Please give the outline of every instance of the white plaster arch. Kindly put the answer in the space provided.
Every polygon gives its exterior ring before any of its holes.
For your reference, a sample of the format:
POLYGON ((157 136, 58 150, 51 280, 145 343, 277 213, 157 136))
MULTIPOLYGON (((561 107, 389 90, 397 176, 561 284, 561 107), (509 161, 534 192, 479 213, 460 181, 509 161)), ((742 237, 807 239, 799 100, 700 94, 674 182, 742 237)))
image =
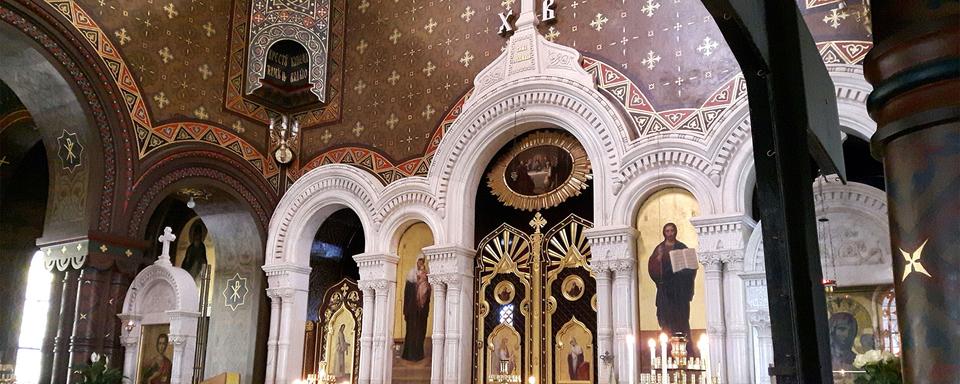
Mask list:
POLYGON ((619 225, 635 226, 636 216, 642 204, 654 193, 665 188, 675 187, 683 189, 691 193, 698 202, 701 216, 712 215, 718 213, 719 202, 717 198, 717 187, 712 184, 706 175, 693 168, 674 165, 665 165, 654 171, 645 172, 630 181, 617 198, 613 208, 615 222, 619 225))
MULTIPOLYGON (((831 226, 822 229, 837 232, 836 237, 820 240, 820 249, 821 261, 825 276, 837 280, 839 286, 855 286, 893 283, 892 257, 888 246, 890 239, 887 216, 886 193, 874 187, 850 181, 845 185, 841 184, 838 179, 833 178, 830 182, 824 184, 820 178, 814 182, 814 198, 817 217, 827 217, 831 226), (830 257, 835 257, 834 264, 830 263, 830 257), (835 265, 836 275, 830 269, 835 265), (828 243, 830 239, 833 244, 831 248, 828 243)), ((745 252, 744 263, 744 272, 764 272, 762 231, 758 225, 748 242, 745 252)))
MULTIPOLYGON (((332 164, 319 167, 302 176, 284 195, 273 214, 267 240, 267 253, 265 265, 287 263, 305 267, 309 266, 309 249, 316 232, 329 215, 342 208, 350 208, 360 218, 365 239, 375 239, 377 227, 373 218, 379 194, 383 187, 370 173, 349 165, 332 164)), ((368 241, 365 245, 367 250, 374 248, 372 242, 368 241)))
POLYGON ((474 200, 486 166, 503 146, 516 136, 538 128, 557 127, 570 133, 583 145, 593 168, 595 224, 602 225, 609 221, 610 203, 619 188, 619 160, 623 153, 622 140, 614 137, 619 129, 609 129, 625 124, 596 90, 574 85, 565 79, 540 77, 536 79, 526 79, 500 88, 486 100, 470 105, 455 123, 438 150, 428 177, 446 215, 448 240, 456 243, 473 244, 474 200), (446 210, 447 206, 459 209, 446 210))
POLYGON ((379 233, 380 237, 377 239, 375 252, 395 255, 399 242, 404 230, 418 222, 422 222, 428 226, 433 234, 434 244, 444 244, 445 238, 443 232, 443 220, 433 204, 435 200, 432 195, 424 191, 404 191, 382 197, 382 210, 387 216, 383 218, 379 233))
POLYGON ((876 131, 876 122, 871 119, 866 108, 866 100, 873 88, 864 78, 862 65, 838 64, 828 65, 828 72, 835 86, 840 125, 846 133, 853 134, 868 142, 876 131))

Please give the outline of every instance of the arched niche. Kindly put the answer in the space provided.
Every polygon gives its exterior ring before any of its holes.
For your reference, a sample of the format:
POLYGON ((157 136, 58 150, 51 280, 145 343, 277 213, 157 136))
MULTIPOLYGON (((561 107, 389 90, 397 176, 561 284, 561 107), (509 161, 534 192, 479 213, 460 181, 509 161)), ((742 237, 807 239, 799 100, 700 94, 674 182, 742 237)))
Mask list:
POLYGON ((341 208, 326 216, 315 233, 309 251, 310 272, 308 286, 305 321, 302 378, 314 375, 321 377, 325 375, 333 376, 337 382, 347 381, 355 382, 359 360, 359 340, 362 322, 361 313, 358 309, 361 296, 356 284, 359 279, 359 269, 353 256, 364 252, 366 241, 360 219, 355 212, 348 208, 341 208))
POLYGON ((156 262, 142 270, 131 283, 124 300, 123 312, 118 315, 122 321, 121 339, 125 347, 124 374, 127 383, 139 382, 145 373, 164 374, 169 366, 170 384, 190 383, 193 374, 198 312, 199 296, 192 276, 184 270, 173 266, 170 261, 169 242, 176 238, 168 226, 160 240, 166 242, 163 252, 156 262), (167 354, 167 348, 172 348, 172 353, 167 354))
POLYGON ((14 362, 22 343, 20 335, 28 273, 32 257, 37 250, 36 240, 42 236, 47 205, 49 176, 47 155, 39 133, 35 128, 29 113, 20 102, 18 97, 0 80, 0 146, 2 153, 3 164, 0 168, 0 222, 0 263, 3 267, 0 271, 0 280, 5 281, 0 291, 0 305, 7 310, 0 311, 0 362, 14 362))
POLYGON ((424 254, 423 249, 434 244, 434 235, 430 227, 425 222, 416 221, 408 223, 398 231, 395 253, 398 257, 396 276, 396 292, 394 318, 390 333, 392 336, 391 343, 393 351, 393 379, 398 381, 405 380, 413 380, 425 383, 431 379, 432 351, 437 348, 443 348, 441 344, 433 341, 434 322, 436 318, 436 311, 432 287, 427 278, 430 273, 430 262, 424 254))
MULTIPOLYGON (((206 287, 208 300, 200 318, 202 325, 199 336, 203 341, 202 358, 203 380, 225 372, 239 373, 243 383, 261 382, 264 372, 268 312, 266 308, 265 278, 259 269, 263 262, 263 233, 253 205, 263 203, 252 198, 248 190, 237 190, 230 175, 218 173, 214 169, 186 167, 163 174, 164 178, 148 185, 158 190, 135 190, 142 203, 142 224, 131 229, 136 236, 148 239, 158 236, 163 227, 171 226, 177 234, 187 233, 171 245, 174 252, 184 247, 189 253, 191 245, 207 259, 210 280, 206 287), (199 225, 203 230, 198 239, 190 230, 199 225), (205 172, 211 173, 214 177, 197 177, 205 172), (192 196, 193 207, 187 205, 192 196)), ((190 273, 194 291, 202 290, 200 269, 195 266, 190 273)), ((186 267, 183 263, 188 255, 175 254, 172 261, 177 268, 186 267)), ((146 255, 159 254, 159 246, 147 250, 146 255)), ((198 304, 192 311, 201 311, 198 304)))
MULTIPOLYGON (((656 270, 671 265, 661 258, 661 265, 655 265, 655 259, 651 260, 657 252, 657 247, 665 241, 666 224, 671 223, 676 226, 676 241, 688 248, 697 249, 699 245, 697 230, 690 220, 701 215, 699 202, 690 191, 676 187, 666 187, 652 192, 640 205, 636 212, 635 226, 639 234, 637 242, 637 269, 639 286, 638 301, 638 318, 642 351, 640 356, 648 356, 645 341, 652 338, 656 340, 662 329, 669 326, 659 322, 662 313, 666 313, 671 310, 682 312, 686 306, 689 329, 688 340, 696 340, 707 331, 707 315, 705 274, 700 265, 692 272, 688 270, 681 272, 685 276, 656 270), (692 294, 684 304, 680 298, 685 290, 692 294), (693 275, 689 285, 679 283, 693 275), (667 275, 673 282, 663 282, 667 275), (654 278, 660 279, 662 285, 656 284, 654 278), (662 289, 671 291, 659 292, 662 289)), ((672 249, 680 249, 678 244, 672 249)), ((661 256, 669 258, 669 253, 661 256)))
POLYGON ((282 111, 292 111, 317 102, 317 96, 311 92, 312 86, 310 77, 311 65, 311 58, 306 48, 299 42, 292 39, 282 39, 274 42, 267 51, 264 67, 263 77, 260 81, 261 86, 250 94, 259 101, 275 109, 282 111))

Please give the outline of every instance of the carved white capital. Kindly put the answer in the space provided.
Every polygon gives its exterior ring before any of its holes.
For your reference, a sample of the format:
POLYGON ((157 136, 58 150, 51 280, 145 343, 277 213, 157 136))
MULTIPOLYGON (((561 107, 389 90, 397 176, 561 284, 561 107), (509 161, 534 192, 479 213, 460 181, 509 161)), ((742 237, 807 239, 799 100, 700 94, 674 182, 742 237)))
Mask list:
POLYGON ((690 219, 697 231, 699 247, 697 251, 701 263, 706 266, 718 263, 730 264, 727 269, 736 270, 741 270, 746 245, 753 230, 756 226, 756 222, 746 215, 740 214, 730 215, 701 216, 690 219))
POLYGON ((365 292, 369 290, 372 290, 379 294, 383 291, 385 293, 387 288, 393 285, 396 281, 385 279, 374 279, 362 280, 362 279, 358 281, 358 288, 365 292))
POLYGON ((639 233, 635 228, 628 226, 612 226, 586 229, 584 233, 591 247, 591 259, 590 263, 595 272, 609 271, 622 273, 635 270, 636 264, 635 244, 639 233))
POLYGON ((771 337, 771 321, 769 311, 763 310, 761 311, 754 311, 748 312, 748 321, 751 326, 755 327, 760 337, 771 337))
POLYGON ((265 265, 262 267, 267 277, 269 287, 274 288, 284 288, 305 287, 309 287, 309 278, 311 270, 310 266, 304 266, 295 264, 288 262, 281 262, 279 263, 265 265))
POLYGON ((470 248, 457 245, 434 245, 423 248, 422 252, 426 257, 430 267, 431 275, 441 276, 442 275, 454 274, 462 276, 473 276, 473 265, 476 251, 470 248))
POLYGON ((383 253, 362 253, 352 256, 359 268, 360 280, 378 280, 383 279, 396 282, 396 270, 399 257, 395 255, 383 253))

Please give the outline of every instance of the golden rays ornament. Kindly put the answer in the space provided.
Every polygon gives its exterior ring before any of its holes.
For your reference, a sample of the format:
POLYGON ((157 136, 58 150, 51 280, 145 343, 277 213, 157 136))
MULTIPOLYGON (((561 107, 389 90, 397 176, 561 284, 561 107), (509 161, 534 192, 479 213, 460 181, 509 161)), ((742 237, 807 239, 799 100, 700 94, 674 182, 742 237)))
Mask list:
POLYGON ((911 273, 916 272, 927 276, 928 277, 932 277, 920 262, 920 259, 924 248, 928 240, 925 240, 915 251, 909 252, 899 249, 906 262, 902 278, 903 282, 911 273))
POLYGON ((556 206, 570 198, 578 195, 589 186, 586 182, 592 178, 590 162, 581 144, 571 134, 549 131, 542 131, 534 133, 523 139, 498 159, 494 166, 487 176, 487 185, 491 188, 491 192, 505 205, 526 211, 534 211, 556 206))

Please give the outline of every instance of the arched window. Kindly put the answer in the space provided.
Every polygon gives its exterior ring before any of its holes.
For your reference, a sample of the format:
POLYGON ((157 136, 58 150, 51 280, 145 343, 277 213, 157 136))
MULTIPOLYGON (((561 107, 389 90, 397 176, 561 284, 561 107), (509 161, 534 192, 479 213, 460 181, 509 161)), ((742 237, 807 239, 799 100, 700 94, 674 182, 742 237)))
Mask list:
POLYGON ((881 334, 881 347, 885 350, 899 356, 900 354, 900 334, 898 326, 895 292, 892 286, 881 298, 881 318, 880 322, 881 334))
POLYGON ((41 363, 43 355, 41 349, 44 341, 50 300, 51 285, 53 276, 43 265, 43 252, 37 251, 34 255, 29 268, 26 292, 24 301, 19 340, 19 346, 16 361, 16 375, 18 383, 38 383, 40 379, 41 363))

